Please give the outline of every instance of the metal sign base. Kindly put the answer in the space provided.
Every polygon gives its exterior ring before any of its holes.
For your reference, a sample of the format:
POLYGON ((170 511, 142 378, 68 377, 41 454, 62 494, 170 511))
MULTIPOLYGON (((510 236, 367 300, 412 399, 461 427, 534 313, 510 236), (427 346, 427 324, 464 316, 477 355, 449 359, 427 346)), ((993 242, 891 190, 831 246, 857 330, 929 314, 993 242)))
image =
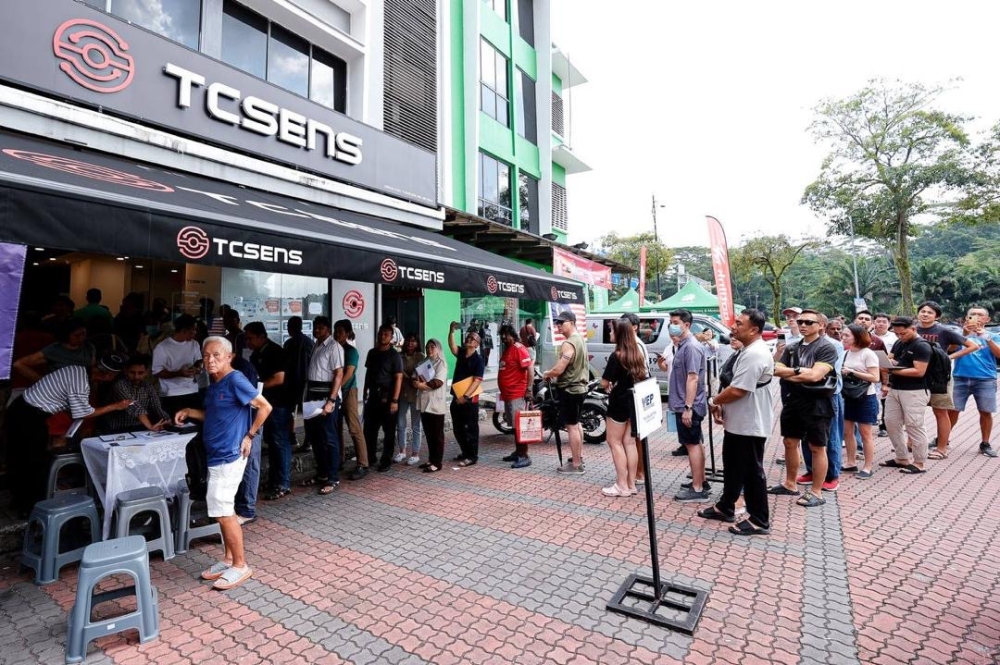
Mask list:
POLYGON ((656 593, 654 579, 636 574, 631 574, 626 580, 606 606, 608 610, 642 620, 659 626, 689 634, 693 633, 708 598, 708 592, 669 583, 661 583, 660 593, 656 593))

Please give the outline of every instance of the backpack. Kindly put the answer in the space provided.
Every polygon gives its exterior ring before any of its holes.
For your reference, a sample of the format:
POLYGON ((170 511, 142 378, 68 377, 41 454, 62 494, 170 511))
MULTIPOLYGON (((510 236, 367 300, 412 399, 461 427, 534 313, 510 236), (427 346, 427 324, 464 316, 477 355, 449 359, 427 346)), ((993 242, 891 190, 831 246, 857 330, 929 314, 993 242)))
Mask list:
MULTIPOLYGON (((537 335, 533 332, 529 333, 525 332, 524 336, 524 345, 527 347, 532 348, 536 346, 537 342, 537 335)), ((527 329, 527 326, 524 326, 525 330, 527 329)))
POLYGON ((931 349, 931 356, 924 377, 925 384, 928 390, 933 394, 943 394, 947 392, 947 387, 951 377, 951 360, 946 351, 938 343, 927 341, 931 349))
POLYGON ((200 430, 186 445, 185 455, 187 470, 185 478, 192 501, 204 501, 207 495, 208 479, 207 455, 200 430))

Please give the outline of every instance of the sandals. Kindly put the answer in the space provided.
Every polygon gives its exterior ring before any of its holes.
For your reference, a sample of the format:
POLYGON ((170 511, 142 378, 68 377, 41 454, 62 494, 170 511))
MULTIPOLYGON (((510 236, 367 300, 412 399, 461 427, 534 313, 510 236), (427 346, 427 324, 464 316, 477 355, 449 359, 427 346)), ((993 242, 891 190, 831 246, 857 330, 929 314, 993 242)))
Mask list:
POLYGON ((772 495, 785 496, 800 496, 802 492, 795 490, 790 490, 783 485, 779 484, 772 487, 768 488, 767 493, 772 495))
POLYGON ((908 465, 897 462, 895 459, 890 459, 879 463, 879 466, 891 468, 904 468, 908 465))
POLYGON ((750 522, 749 519, 745 519, 728 529, 729 532, 735 535, 743 536, 766 535, 770 535, 770 529, 759 527, 750 522))
POLYGON ((242 569, 230 567, 213 583, 213 588, 218 590, 225 591, 236 587, 244 583, 252 577, 252 569, 248 566, 242 569))
POLYGON ((628 490, 621 490, 616 483, 611 486, 602 488, 601 491, 603 495, 611 497, 621 497, 630 496, 633 494, 628 490))
POLYGON ((465 459, 460 461, 458 465, 460 467, 469 467, 475 465, 478 461, 474 459, 465 459))
POLYGON ((826 500, 807 491, 796 503, 801 506, 808 508, 817 507, 825 504, 826 500))
POLYGON ((327 482, 318 490, 318 494, 325 496, 331 494, 336 490, 339 485, 339 482, 327 482))
POLYGON ((710 507, 704 508, 696 513, 699 517, 710 520, 716 520, 729 523, 735 522, 735 516, 728 516, 720 512, 713 506, 710 507))
POLYGON ((330 481, 326 478, 315 477, 310 479, 302 481, 299 484, 300 487, 311 487, 319 485, 325 485, 330 481))
POLYGON ((913 464, 911 464, 899 469, 899 472, 910 475, 922 474, 926 472, 926 470, 920 468, 913 464))
POLYGON ((423 468, 423 472, 426 473, 433 473, 437 472, 441 470, 440 467, 431 464, 427 464, 425 468, 423 468))
POLYGON ((204 581, 214 581, 220 578, 227 570, 231 568, 231 564, 221 561, 215 563, 209 568, 203 571, 200 576, 204 581))
POLYGON ((286 488, 282 489, 278 489, 272 490, 267 493, 262 498, 267 501, 272 501, 280 499, 285 497, 291 494, 290 488, 286 488))
POLYGON ((936 448, 928 453, 927 458, 933 460, 940 460, 947 459, 948 455, 947 450, 943 452, 936 448))

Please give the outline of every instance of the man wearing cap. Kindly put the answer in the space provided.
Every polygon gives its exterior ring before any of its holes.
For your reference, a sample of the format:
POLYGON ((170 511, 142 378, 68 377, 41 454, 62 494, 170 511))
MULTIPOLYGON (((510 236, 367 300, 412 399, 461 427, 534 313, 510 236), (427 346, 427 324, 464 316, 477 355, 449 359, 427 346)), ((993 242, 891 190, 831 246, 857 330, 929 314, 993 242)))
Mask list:
POLYGON ((562 334, 566 340, 561 344, 559 357, 555 365, 543 374, 543 378, 547 380, 554 379, 558 390, 558 399, 560 414, 565 425, 569 440, 572 456, 565 464, 556 470, 562 473, 584 473, 584 467, 582 457, 582 428, 580 424, 580 413, 586 395, 589 375, 588 356, 585 341, 576 328, 576 316, 572 311, 567 309, 558 314, 554 319, 555 330, 562 334))
POLYGON ((91 381, 95 383, 112 381, 123 368, 125 361, 124 356, 107 352, 92 369, 77 365, 63 367, 44 376, 13 401, 6 411, 4 426, 7 442, 7 471, 12 497, 12 506, 16 513, 27 514, 36 503, 46 497, 46 478, 49 466, 47 449, 49 441, 48 418, 56 413, 67 412, 74 419, 97 418, 113 411, 126 410, 133 400, 125 399, 95 409, 90 404, 91 381))

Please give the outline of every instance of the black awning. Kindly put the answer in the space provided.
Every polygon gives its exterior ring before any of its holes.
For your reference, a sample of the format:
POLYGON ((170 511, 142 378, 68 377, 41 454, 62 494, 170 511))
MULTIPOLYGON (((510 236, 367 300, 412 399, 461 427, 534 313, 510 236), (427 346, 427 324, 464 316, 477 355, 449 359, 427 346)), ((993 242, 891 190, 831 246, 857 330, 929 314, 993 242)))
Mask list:
POLYGON ((0 240, 121 256, 140 257, 267 271, 562 302, 584 302, 580 285, 433 232, 382 219, 161 168, 37 138, 0 132, 0 240))

